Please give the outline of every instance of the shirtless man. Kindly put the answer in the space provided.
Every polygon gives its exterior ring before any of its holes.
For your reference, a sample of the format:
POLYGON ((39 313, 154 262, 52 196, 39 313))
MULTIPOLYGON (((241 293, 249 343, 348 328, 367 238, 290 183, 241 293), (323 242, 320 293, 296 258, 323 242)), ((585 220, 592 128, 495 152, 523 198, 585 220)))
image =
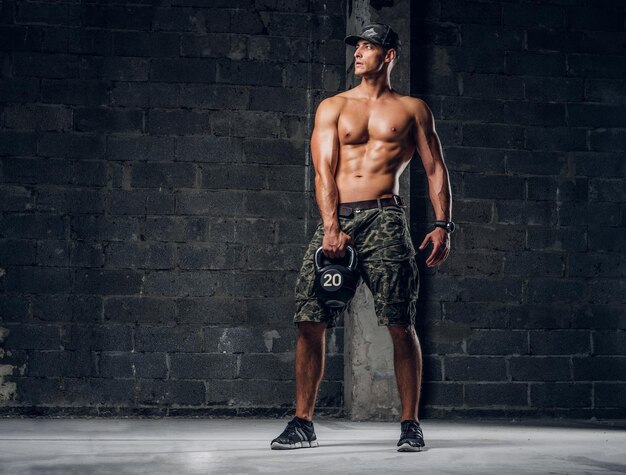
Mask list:
POLYGON ((397 34, 387 25, 373 24, 365 27, 359 35, 346 37, 346 43, 355 46, 355 75, 362 77, 359 86, 322 101, 317 110, 311 144, 315 176, 316 198, 322 219, 305 254, 296 286, 297 310, 293 320, 299 331, 296 350, 296 413, 283 433, 271 442, 272 450, 318 446, 312 422, 314 407, 324 368, 326 328, 335 326, 338 314, 317 301, 313 289, 313 254, 320 244, 328 257, 342 257, 348 244, 354 245, 358 253, 360 275, 372 291, 379 326, 386 325, 393 341, 395 375, 402 405, 399 451, 418 451, 425 445, 418 417, 422 362, 420 346, 415 330, 415 301, 418 295, 419 275, 404 209, 399 195, 399 178, 417 150, 428 177, 429 194, 437 220, 434 229, 425 236, 418 249, 423 250, 431 243, 433 248, 425 263, 430 268, 445 262, 450 250, 449 233, 455 229, 451 220, 451 194, 448 175, 431 111, 422 100, 398 94, 390 87, 389 74, 396 61, 399 47, 397 34))

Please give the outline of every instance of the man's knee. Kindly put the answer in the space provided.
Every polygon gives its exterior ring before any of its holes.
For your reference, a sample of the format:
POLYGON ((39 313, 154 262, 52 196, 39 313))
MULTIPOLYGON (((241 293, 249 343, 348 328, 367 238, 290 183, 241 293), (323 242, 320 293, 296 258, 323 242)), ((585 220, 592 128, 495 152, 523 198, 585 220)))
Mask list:
POLYGON ((298 325, 298 330, 299 336, 309 339, 313 339, 323 337, 325 333, 327 326, 327 322, 299 322, 298 325))

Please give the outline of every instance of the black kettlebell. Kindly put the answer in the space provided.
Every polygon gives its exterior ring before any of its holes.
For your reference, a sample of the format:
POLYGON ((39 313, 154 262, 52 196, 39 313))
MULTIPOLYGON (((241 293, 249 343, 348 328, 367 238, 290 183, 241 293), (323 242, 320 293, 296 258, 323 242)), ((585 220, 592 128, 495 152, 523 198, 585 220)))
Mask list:
POLYGON ((314 258, 316 276, 315 277, 314 290, 319 300, 325 305, 332 308, 343 308, 354 296, 359 279, 359 274, 356 269, 357 265, 357 253, 354 247, 346 246, 346 254, 343 258, 331 259, 323 254, 323 248, 319 247, 316 252, 314 258))

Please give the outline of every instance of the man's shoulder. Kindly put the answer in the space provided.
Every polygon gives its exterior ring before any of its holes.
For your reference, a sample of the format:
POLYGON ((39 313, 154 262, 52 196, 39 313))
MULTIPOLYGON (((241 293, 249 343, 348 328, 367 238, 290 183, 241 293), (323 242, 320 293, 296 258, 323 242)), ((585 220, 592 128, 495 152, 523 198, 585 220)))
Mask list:
POLYGON ((398 95, 398 99, 404 103, 412 112, 416 113, 420 113, 428 110, 428 106, 427 106, 426 102, 419 98, 414 97, 407 95, 398 95))

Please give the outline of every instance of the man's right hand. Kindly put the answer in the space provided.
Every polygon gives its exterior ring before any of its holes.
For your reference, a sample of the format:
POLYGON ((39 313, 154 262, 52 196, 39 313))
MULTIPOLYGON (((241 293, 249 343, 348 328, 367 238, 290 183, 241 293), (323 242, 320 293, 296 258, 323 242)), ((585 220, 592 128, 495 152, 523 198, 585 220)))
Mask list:
POLYGON ((348 244, 352 244, 353 240, 352 237, 340 230, 333 232, 325 232, 322 245, 323 251, 324 254, 331 259, 344 257, 346 248, 348 244))

